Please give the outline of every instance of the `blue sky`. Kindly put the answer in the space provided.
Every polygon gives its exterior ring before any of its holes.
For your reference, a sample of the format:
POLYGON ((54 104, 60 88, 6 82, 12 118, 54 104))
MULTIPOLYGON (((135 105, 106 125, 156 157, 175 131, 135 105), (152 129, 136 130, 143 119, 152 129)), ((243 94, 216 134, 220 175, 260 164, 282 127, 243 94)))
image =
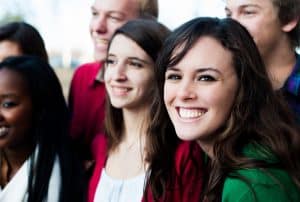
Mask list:
MULTIPOLYGON (((9 10, 13 12, 18 12, 22 11, 25 14, 27 22, 35 26, 40 32, 45 40, 48 51, 67 51, 73 49, 82 51, 88 55, 92 55, 92 46, 88 31, 88 27, 90 15, 90 7, 93 1, 94 0, 8 0, 0 0, 0 18, 2 11, 6 11, 9 10)), ((166 0, 159 0, 160 13, 159 20, 170 28, 173 29, 191 18, 198 16, 215 16, 222 17, 224 16, 223 7, 223 0, 186 0, 182 1, 166 0)))

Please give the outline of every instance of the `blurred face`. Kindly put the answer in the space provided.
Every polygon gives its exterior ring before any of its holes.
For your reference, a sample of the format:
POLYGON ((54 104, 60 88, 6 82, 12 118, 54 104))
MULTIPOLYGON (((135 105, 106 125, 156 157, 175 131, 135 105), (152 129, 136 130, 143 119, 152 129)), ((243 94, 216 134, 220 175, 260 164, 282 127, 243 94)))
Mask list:
POLYGON ((138 0, 95 0, 95 1, 91 8, 92 14, 92 18, 90 22, 90 32, 94 45, 94 49, 95 59, 100 61, 106 59, 107 47, 108 43, 114 32, 125 23, 130 20, 139 17, 139 5, 138 0))
POLYGON ((19 47, 17 43, 7 40, 3 40, 5 41, 0 41, 0 62, 7 57, 12 56, 17 56, 22 55, 22 52, 19 47))
POLYGON ((31 126, 32 114, 32 102, 27 90, 27 83, 23 79, 20 74, 11 70, 5 69, 1 69, 0 72, 0 136, 0 149, 17 149, 26 145, 26 141, 29 141, 27 135, 29 131, 31 126))
POLYGON ((154 63, 152 60, 142 48, 131 39, 121 34, 117 34, 113 39, 108 53, 104 78, 106 86, 107 91, 111 102, 113 106, 117 108, 130 109, 140 109, 140 107, 143 107, 148 104, 152 84, 153 80, 154 68, 154 63))
POLYGON ((274 5, 272 0, 226 0, 226 6, 225 11, 227 16, 232 18, 238 21, 248 29, 260 51, 263 57, 263 58, 267 58, 281 42, 286 39, 286 31, 291 31, 286 29, 285 25, 281 25, 278 15, 278 8, 274 5))
POLYGON ((217 134, 218 129, 220 129, 228 119, 236 94, 238 86, 238 80, 232 62, 232 56, 230 52, 226 50, 214 39, 210 37, 201 37, 187 53, 177 65, 168 68, 165 74, 164 97, 164 101, 168 112, 177 134, 181 139, 188 140, 197 140, 200 145, 210 145, 217 134))

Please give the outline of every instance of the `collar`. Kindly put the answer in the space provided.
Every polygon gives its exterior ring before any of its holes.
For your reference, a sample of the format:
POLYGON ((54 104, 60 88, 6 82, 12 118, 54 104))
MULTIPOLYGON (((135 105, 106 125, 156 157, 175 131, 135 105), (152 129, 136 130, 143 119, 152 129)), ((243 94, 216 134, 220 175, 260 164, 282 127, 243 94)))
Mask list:
POLYGON ((92 87, 99 84, 103 84, 104 83, 102 79, 100 78, 102 78, 103 70, 102 71, 103 63, 101 62, 93 62, 95 63, 90 63, 90 67, 87 67, 91 69, 90 72, 89 70, 91 76, 88 77, 90 77, 88 81, 88 86, 92 87))
POLYGON ((288 78, 284 85, 283 89, 288 92, 296 96, 300 95, 300 56, 296 54, 296 63, 291 74, 288 78))

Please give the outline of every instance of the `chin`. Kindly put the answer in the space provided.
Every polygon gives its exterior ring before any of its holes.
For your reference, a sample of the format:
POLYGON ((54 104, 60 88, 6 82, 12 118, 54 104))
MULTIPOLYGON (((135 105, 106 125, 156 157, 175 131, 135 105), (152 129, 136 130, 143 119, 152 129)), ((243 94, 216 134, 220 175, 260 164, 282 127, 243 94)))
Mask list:
POLYGON ((197 137, 193 135, 188 133, 189 132, 182 133, 184 132, 176 132, 179 139, 186 141, 190 141, 197 140, 197 137))

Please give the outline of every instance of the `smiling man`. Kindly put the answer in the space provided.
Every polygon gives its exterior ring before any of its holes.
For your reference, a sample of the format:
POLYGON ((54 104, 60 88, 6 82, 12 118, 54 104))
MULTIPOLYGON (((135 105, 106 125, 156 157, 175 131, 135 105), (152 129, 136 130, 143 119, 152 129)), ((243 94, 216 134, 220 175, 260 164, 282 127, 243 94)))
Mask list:
POLYGON ((105 89, 104 85, 101 81, 100 76, 101 68, 106 57, 108 43, 116 29, 120 27, 128 21, 140 17, 158 18, 158 4, 157 0, 95 0, 91 8, 92 17, 90 23, 90 32, 92 40, 94 44, 94 54, 96 62, 85 64, 77 68, 72 79, 69 97, 69 105, 72 115, 70 132, 72 137, 75 141, 81 154, 84 159, 90 159, 91 144, 95 135, 103 130, 103 129, 105 94, 105 89))
POLYGON ((267 69, 268 74, 272 82, 273 88, 276 90, 281 90, 284 94, 290 105, 292 110, 296 115, 297 121, 300 122, 300 69, 300 57, 295 53, 295 48, 300 45, 300 26, 299 22, 300 18, 300 0, 226 0, 226 5, 225 9, 226 15, 238 21, 248 29, 254 40, 261 54, 267 69))

